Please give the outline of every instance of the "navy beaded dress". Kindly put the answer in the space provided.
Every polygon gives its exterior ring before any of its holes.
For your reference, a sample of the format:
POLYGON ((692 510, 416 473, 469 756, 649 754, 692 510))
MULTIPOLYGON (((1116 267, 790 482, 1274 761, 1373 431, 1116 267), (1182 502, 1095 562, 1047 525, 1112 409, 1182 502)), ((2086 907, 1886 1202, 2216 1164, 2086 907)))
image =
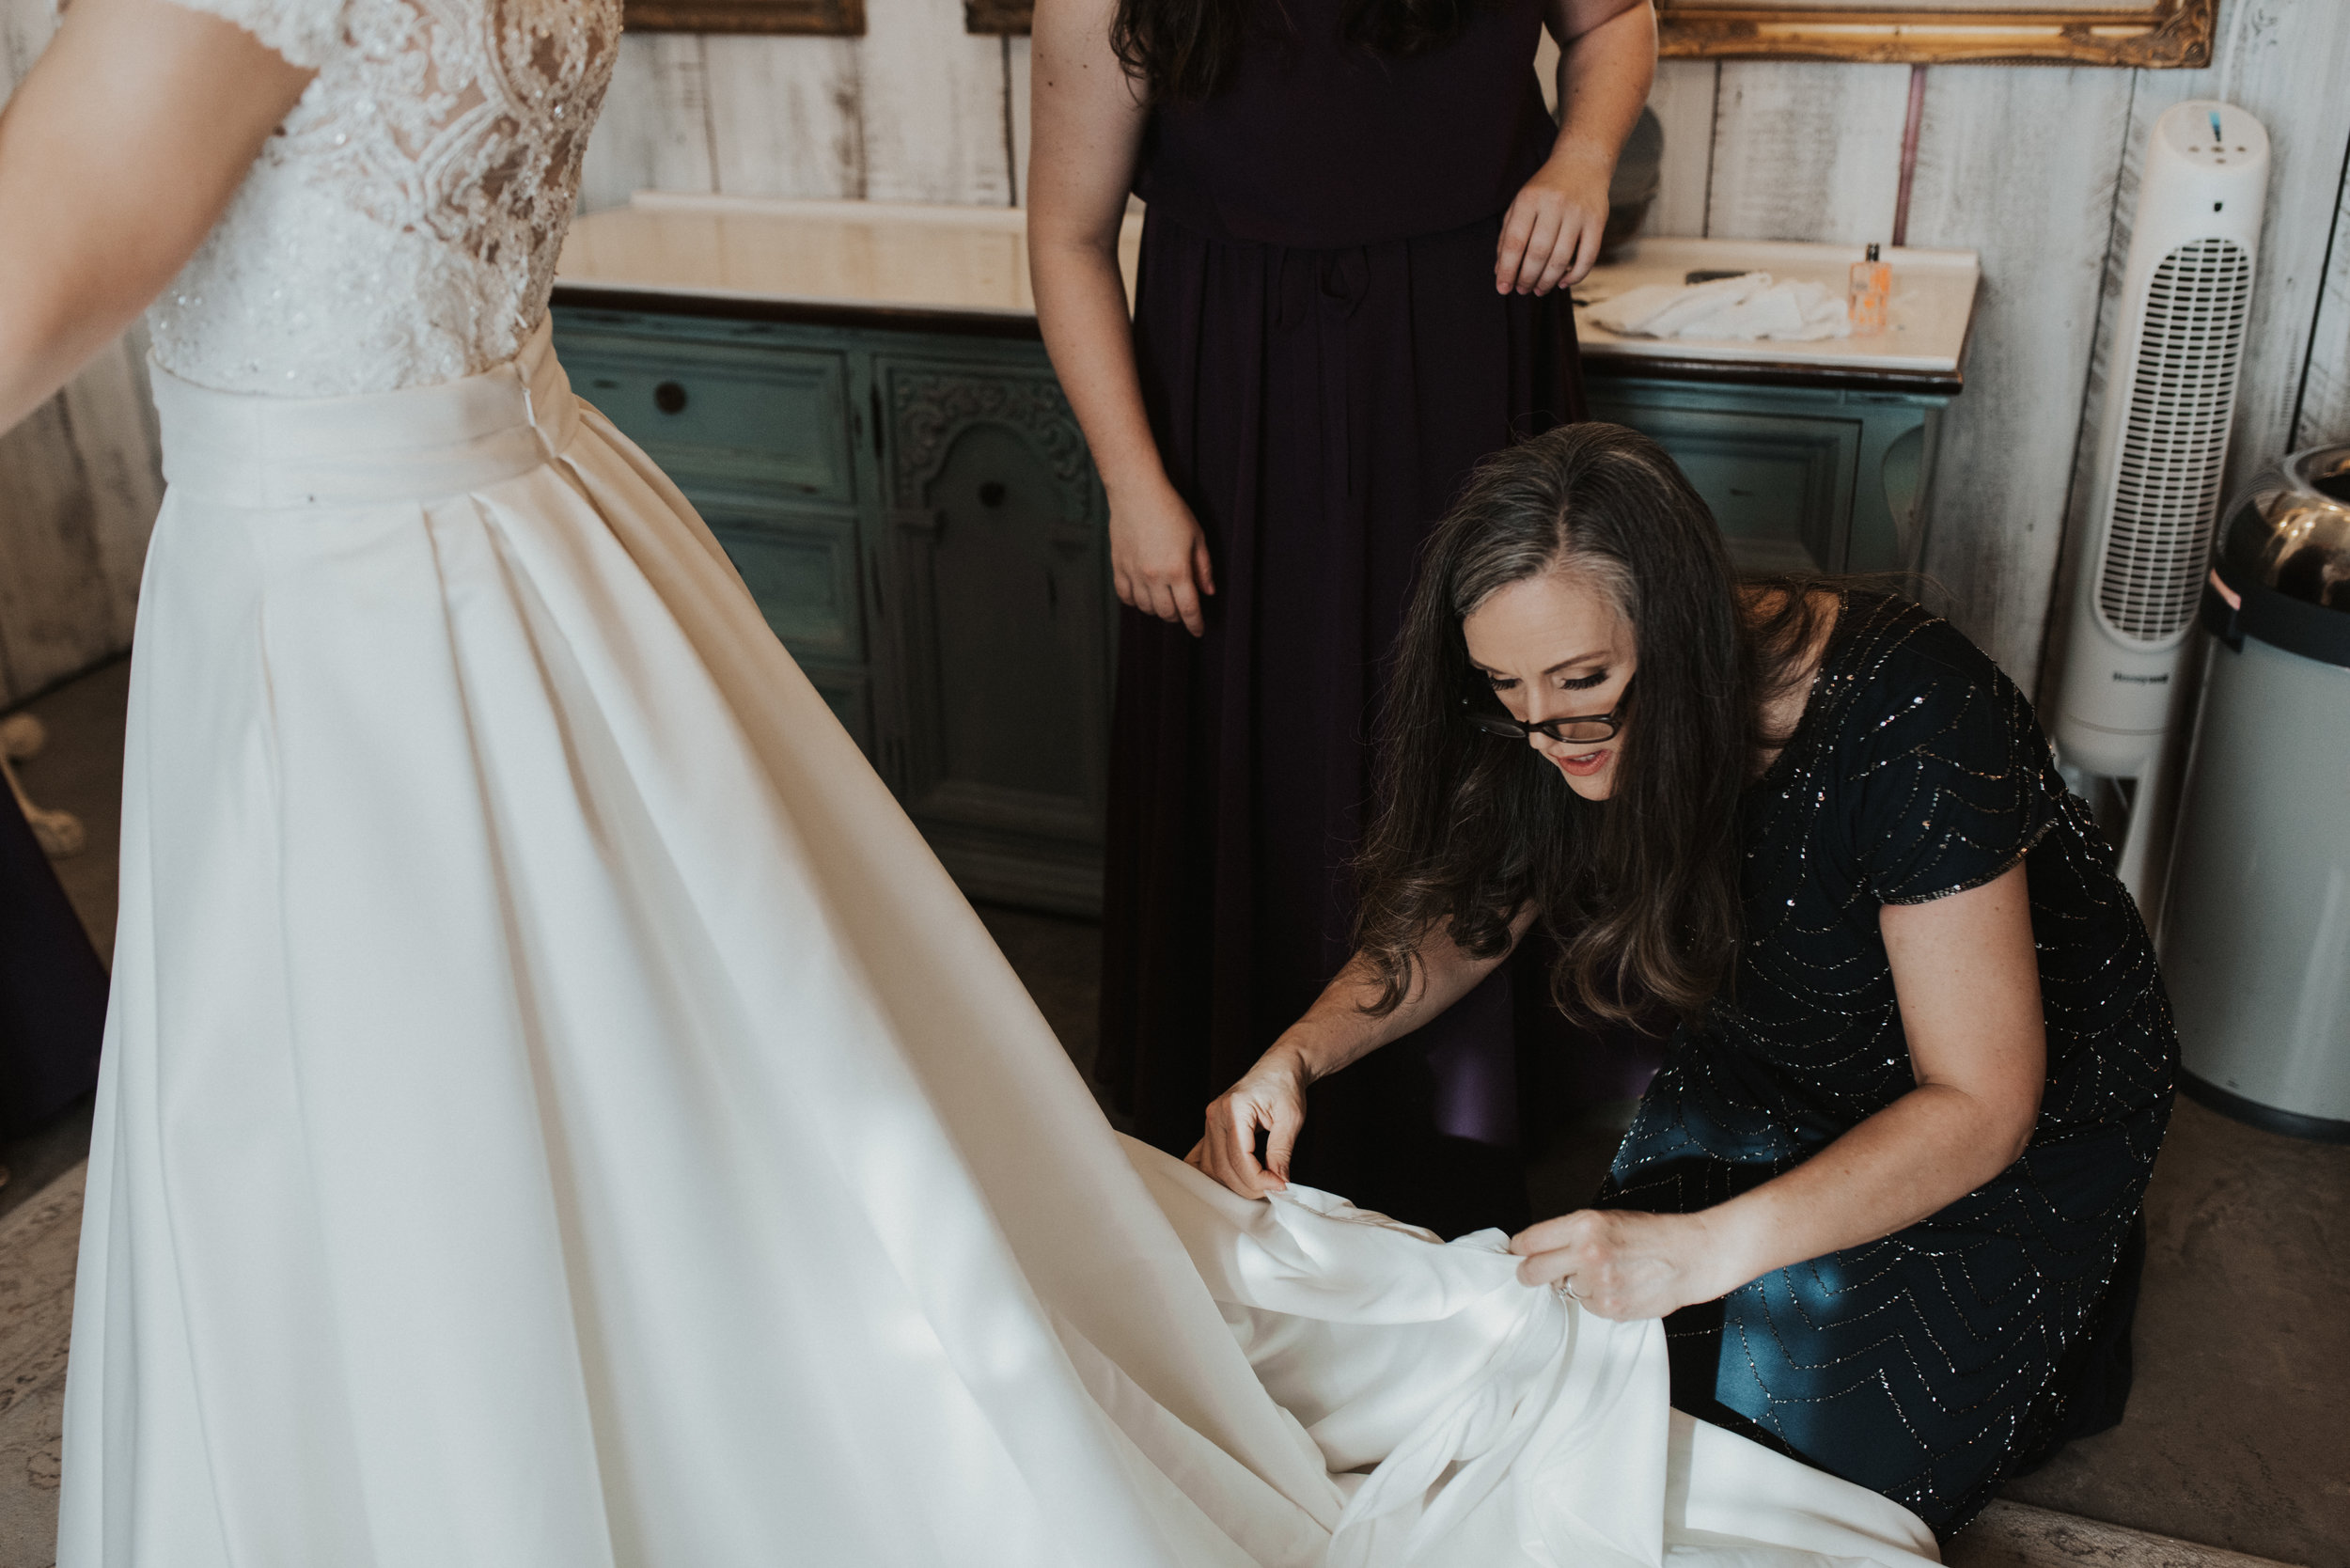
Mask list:
POLYGON ((2067 1437, 2111 1424, 2127 1391, 2127 1327, 2143 1233, 2138 1206, 2170 1114, 2176 1041, 2150 941, 2084 804, 2067 792, 2028 701, 1959 632, 1902 598, 1848 592, 1797 732, 1741 804, 1746 938, 1732 991, 1700 1027, 1678 1033, 1615 1161, 1601 1205, 1678 1214, 1711 1207, 1787 1170, 1915 1086, 1878 920, 1882 904, 1921 902, 1983 885, 2021 861, 2027 869, 2046 1028, 2047 1075, 2037 1126, 2025 1155, 1985 1186, 1893 1236, 1773 1272, 1721 1299, 1668 1318, 1675 1404, 1896 1498, 1945 1534, 1973 1517, 2002 1480, 2034 1465, 2067 1437))

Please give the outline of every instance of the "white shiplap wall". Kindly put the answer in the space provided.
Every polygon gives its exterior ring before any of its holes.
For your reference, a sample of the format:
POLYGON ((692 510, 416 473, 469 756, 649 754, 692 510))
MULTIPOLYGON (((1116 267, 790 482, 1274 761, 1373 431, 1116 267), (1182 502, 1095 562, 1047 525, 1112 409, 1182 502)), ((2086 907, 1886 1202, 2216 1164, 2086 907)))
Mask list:
POLYGON ((2081 68, 1998 71, 1980 76, 1945 70, 1929 75, 1908 235, 1914 244, 1978 249, 1983 267, 1965 392, 1944 416, 1928 513, 1925 571, 1949 592, 1948 612, 2030 692, 2060 556, 2080 410, 2093 350, 2133 73, 2081 68))
MULTIPOLYGON (((145 381, 143 331, 134 330, 105 352, 66 390, 0 439, 0 708, 46 687, 128 647, 140 566, 162 491, 152 413, 145 381)), ((55 30, 50 0, 0 0, 0 99, 11 91, 55 30)))
MULTIPOLYGON (((2350 437, 2350 202, 2339 197, 2327 268, 2321 281, 2320 306, 2313 323, 2295 446, 2299 447, 2336 437, 2350 437)), ((2350 157, 2345 158, 2345 175, 2350 177, 2350 157)))
MULTIPOLYGON (((583 201, 589 210, 619 204, 638 187, 732 195, 1006 205, 1014 199, 1014 47, 964 33, 962 0, 881 0, 868 8, 869 32, 862 38, 630 35, 585 170, 583 201)), ((1016 44, 1020 129, 1025 132, 1026 39, 1016 44)))

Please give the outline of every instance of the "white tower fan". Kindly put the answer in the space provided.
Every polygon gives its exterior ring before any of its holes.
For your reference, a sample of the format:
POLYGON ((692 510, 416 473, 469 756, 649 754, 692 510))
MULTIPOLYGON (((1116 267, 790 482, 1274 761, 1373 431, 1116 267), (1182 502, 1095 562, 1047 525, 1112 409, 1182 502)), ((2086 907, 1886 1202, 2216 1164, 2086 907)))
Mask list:
POLYGON ((2268 165, 2268 142, 2263 125, 2240 108, 2212 101, 2189 101, 2166 110, 2153 129, 2145 157, 2099 428, 2079 571, 2054 727, 2060 758, 2074 769, 2136 783, 2119 871, 2143 908, 2157 885, 2175 756, 2167 742, 2182 713, 2186 660, 2219 501, 2251 293, 2268 165))

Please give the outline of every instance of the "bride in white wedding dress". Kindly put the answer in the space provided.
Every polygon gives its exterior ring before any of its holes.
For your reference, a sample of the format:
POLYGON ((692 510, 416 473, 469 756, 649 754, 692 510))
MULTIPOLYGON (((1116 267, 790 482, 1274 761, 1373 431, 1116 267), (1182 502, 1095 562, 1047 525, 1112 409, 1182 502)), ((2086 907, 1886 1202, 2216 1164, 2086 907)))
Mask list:
POLYGON ((1931 1536, 1894 1503, 1668 1411, 1662 1335, 1521 1285, 1494 1234, 1444 1244, 1303 1190, 1254 1203, 1110 1131, 982 927, 776 639, 684 498, 568 385, 547 342, 549 280, 619 28, 619 0, 79 0, 0 125, 0 426, 19 418, 149 302, 168 482, 140 604, 126 773, 120 929, 73 1328, 59 1560, 64 1568, 980 1568, 1366 1564, 1903 1564, 1934 1557, 1931 1536))

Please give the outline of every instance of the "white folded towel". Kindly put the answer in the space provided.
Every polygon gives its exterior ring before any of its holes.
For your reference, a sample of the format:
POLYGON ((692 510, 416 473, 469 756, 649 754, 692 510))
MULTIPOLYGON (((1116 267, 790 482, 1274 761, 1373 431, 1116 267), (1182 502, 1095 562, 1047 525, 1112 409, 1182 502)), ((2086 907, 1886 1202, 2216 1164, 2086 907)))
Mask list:
POLYGON ((1618 335, 1679 338, 1814 340, 1851 335, 1845 303, 1820 283, 1809 280, 1774 281, 1768 273, 1756 272, 1694 285, 1651 285, 1634 289, 1590 306, 1588 318, 1596 324, 1618 335))

